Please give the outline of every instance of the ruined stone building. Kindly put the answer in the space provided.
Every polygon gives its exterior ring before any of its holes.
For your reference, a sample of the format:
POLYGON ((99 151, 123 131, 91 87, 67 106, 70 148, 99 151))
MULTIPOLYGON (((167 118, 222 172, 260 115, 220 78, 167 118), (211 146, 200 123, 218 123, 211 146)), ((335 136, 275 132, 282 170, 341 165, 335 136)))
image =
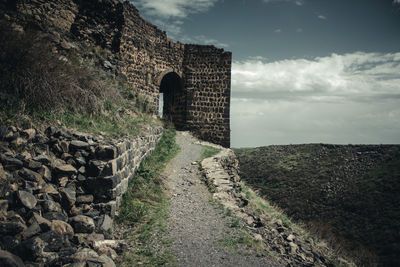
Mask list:
POLYGON ((160 92, 164 95, 163 115, 171 119, 178 129, 189 130, 202 139, 228 147, 230 146, 230 99, 231 53, 212 46, 186 44, 175 42, 167 37, 166 33, 140 17, 138 10, 129 1, 113 0, 6 0, 4 5, 9 9, 17 10, 17 14, 23 15, 24 23, 35 23, 43 28, 51 25, 63 34, 71 35, 79 40, 93 45, 97 45, 110 50, 113 54, 111 61, 117 70, 118 74, 124 77, 130 86, 136 90, 138 94, 151 103, 155 113, 158 109, 160 92))

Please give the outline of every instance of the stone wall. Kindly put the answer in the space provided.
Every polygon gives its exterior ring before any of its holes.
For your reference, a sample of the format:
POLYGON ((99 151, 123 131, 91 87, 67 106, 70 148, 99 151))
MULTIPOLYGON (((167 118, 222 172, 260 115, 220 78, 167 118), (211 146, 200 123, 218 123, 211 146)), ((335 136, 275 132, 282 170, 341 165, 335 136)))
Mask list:
POLYGON ((221 49, 218 49, 213 46, 185 45, 184 72, 185 87, 187 95, 187 116, 186 127, 195 133, 201 139, 228 147, 230 146, 230 98, 231 62, 232 54, 221 49))
MULTIPOLYGON (((123 194, 127 189, 129 180, 141 162, 155 147, 162 134, 162 127, 148 128, 142 136, 115 141, 106 141, 102 137, 50 127, 43 133, 39 133, 34 129, 18 129, 14 127, 0 126, 0 248, 5 248, 22 258, 25 263, 33 262, 39 266, 63 266, 64 264, 89 260, 101 263, 110 262, 118 254, 112 249, 94 245, 108 238, 112 238, 109 231, 113 226, 112 218, 116 215, 123 194), (99 254, 93 251, 87 254, 92 249, 96 249, 99 254), (87 256, 81 258, 81 253, 87 256)), ((117 244, 107 240, 107 244, 117 244)), ((3 256, 0 250, 0 263, 3 256)))
POLYGON ((97 46, 108 51, 107 59, 103 63, 106 67, 127 81, 130 87, 134 89, 137 95, 149 103, 155 114, 158 109, 160 88, 163 78, 169 73, 175 73, 179 78, 184 90, 173 90, 176 94, 165 99, 172 99, 173 107, 167 117, 171 119, 179 129, 190 130, 200 138, 229 147, 230 143, 229 111, 230 95, 231 53, 211 46, 192 45, 174 41, 167 36, 165 32, 141 18, 137 9, 129 1, 111 0, 55 0, 51 1, 35 0, 5 0, 0 3, 0 17, 5 17, 17 27, 25 28, 29 27, 38 28, 50 36, 50 40, 56 44, 56 52, 82 46, 91 49, 97 46), (69 44, 69 37, 81 45, 69 44))

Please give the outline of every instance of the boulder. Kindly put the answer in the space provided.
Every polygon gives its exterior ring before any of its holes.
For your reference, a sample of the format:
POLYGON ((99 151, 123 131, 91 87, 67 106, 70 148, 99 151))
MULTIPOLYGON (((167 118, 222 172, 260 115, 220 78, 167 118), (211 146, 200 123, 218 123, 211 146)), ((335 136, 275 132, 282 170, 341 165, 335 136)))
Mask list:
POLYGON ((44 248, 45 248, 47 244, 43 240, 36 236, 29 239, 21 243, 16 249, 18 253, 17 254, 21 256, 23 260, 26 260, 35 261, 37 257, 43 256, 44 248))
POLYGON ((0 251, 0 266, 9 267, 23 267, 25 266, 22 260, 17 256, 7 251, 1 250, 0 251))
POLYGON ((43 165, 39 162, 32 159, 28 159, 24 162, 24 166, 29 169, 35 170, 35 171, 39 170, 42 166, 43 165))
MULTIPOLYGON (((38 173, 29 169, 25 168, 23 168, 23 169, 19 171, 19 175, 23 178, 27 180, 41 184, 45 183, 41 175, 38 173)), ((39 161, 38 163, 40 164, 39 161)))
POLYGON ((78 215, 76 216, 71 218, 70 221, 76 233, 91 233, 94 231, 95 227, 95 225, 93 219, 87 216, 82 215, 78 215))
POLYGON ((62 199, 61 203, 64 208, 69 210, 75 204, 76 200, 76 190, 72 188, 61 188, 59 191, 61 195, 62 199))
POLYGON ((32 224, 37 223, 40 227, 41 231, 46 231, 50 230, 51 226, 51 222, 47 219, 39 215, 38 213, 34 212, 32 216, 29 220, 29 222, 32 226, 32 224))
POLYGON ((35 235, 36 235, 41 232, 41 229, 38 223, 34 222, 36 223, 31 224, 28 228, 23 231, 21 235, 23 240, 29 239, 30 238, 35 235))
POLYGON ((0 234, 3 235, 15 235, 24 231, 27 227, 25 224, 19 221, 0 221, 0 234))
POLYGON ((36 161, 42 162, 41 163, 46 165, 50 165, 52 161, 50 157, 48 155, 42 154, 40 155, 39 155, 33 158, 36 161))
POLYGON ((20 201, 25 207, 29 209, 33 209, 36 205, 37 204, 37 200, 34 195, 26 191, 20 190, 17 193, 17 195, 20 201))
POLYGON ((52 200, 43 200, 41 204, 44 210, 44 211, 49 212, 60 212, 61 210, 61 205, 58 203, 52 200))
POLYGON ((76 168, 69 164, 63 164, 65 165, 60 165, 55 167, 55 171, 59 174, 61 175, 65 175, 70 176, 68 175, 76 174, 77 172, 76 168))
POLYGON ((63 221, 59 220, 53 220, 51 223, 51 230, 63 236, 66 235, 71 238, 73 237, 74 233, 74 231, 71 225, 63 221))
POLYGON ((61 250, 62 248, 67 247, 69 246, 69 242, 62 235, 55 231, 50 230, 42 234, 38 237, 46 243, 45 247, 45 251, 57 252, 61 250))
POLYGON ((71 150, 75 150, 74 151, 82 149, 83 150, 87 149, 88 147, 89 149, 89 144, 86 142, 78 140, 73 140, 70 142, 70 146, 71 150))
POLYGON ((0 161, 2 162, 4 169, 11 171, 17 170, 23 167, 23 162, 20 160, 16 158, 4 155, 5 154, 0 154, 0 161))
POLYGON ((47 212, 43 214, 43 217, 50 221, 55 220, 59 220, 67 222, 68 220, 68 218, 64 213, 60 212, 47 212))

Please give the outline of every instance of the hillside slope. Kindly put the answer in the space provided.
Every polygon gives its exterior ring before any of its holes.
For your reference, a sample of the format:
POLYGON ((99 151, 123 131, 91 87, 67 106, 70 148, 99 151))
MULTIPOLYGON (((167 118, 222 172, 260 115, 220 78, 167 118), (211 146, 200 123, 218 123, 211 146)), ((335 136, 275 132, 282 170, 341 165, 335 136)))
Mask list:
POLYGON ((374 266, 376 261, 379 265, 390 266, 398 266, 400 262, 398 256, 400 252, 400 227, 398 223, 400 216, 400 210, 398 206, 400 199, 398 192, 400 188, 400 145, 352 145, 346 146, 317 144, 302 145, 272 146, 248 149, 235 149, 240 162, 241 178, 267 198, 283 209, 290 216, 296 220, 304 222, 320 235, 345 248, 363 265, 374 266), (378 257, 374 257, 374 252, 378 257))

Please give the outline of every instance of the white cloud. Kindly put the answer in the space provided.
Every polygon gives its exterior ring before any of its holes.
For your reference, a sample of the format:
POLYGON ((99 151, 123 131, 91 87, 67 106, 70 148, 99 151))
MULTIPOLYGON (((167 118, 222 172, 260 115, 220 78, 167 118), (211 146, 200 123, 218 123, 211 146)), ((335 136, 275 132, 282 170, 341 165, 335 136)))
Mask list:
POLYGON ((296 32, 301 33, 303 32, 303 29, 302 28, 298 28, 297 27, 296 32))
POLYGON ((283 31, 281 29, 277 29, 273 31, 276 33, 281 33, 283 31))
POLYGON ((394 96, 400 97, 400 53, 389 54, 367 53, 357 53, 341 55, 333 54, 328 57, 320 57, 313 60, 300 59, 294 60, 286 60, 268 63, 258 60, 249 60, 241 62, 234 62, 232 70, 232 84, 236 94, 244 95, 249 93, 256 98, 263 96, 267 99, 301 99, 309 101, 336 101, 341 100, 364 101, 368 99, 382 100, 394 96))
POLYGON ((327 18, 326 16, 322 15, 318 15, 318 18, 324 20, 328 19, 327 18))
POLYGON ((185 18, 192 14, 208 11, 207 10, 220 0, 130 0, 139 10, 144 17, 162 29, 166 31, 171 38, 175 38, 179 36, 181 32, 181 28, 185 18))
POLYGON ((213 45, 217 47, 224 48, 226 48, 230 46, 215 39, 206 37, 207 36, 201 35, 197 35, 199 36, 188 37, 190 36, 185 36, 180 39, 182 42, 187 43, 191 43, 207 45, 213 45))
POLYGON ((393 0, 393 4, 400 4, 400 0, 393 0))
POLYGON ((177 18, 186 18, 189 14, 203 12, 207 10, 215 4, 219 0, 131 0, 135 6, 144 11, 148 15, 156 16, 160 16, 164 18, 168 18, 172 17, 177 18))
POLYGON ((296 5, 301 6, 305 3, 304 2, 303 0, 263 0, 263 2, 267 3, 271 3, 286 2, 290 2, 296 4, 296 5))
POLYGON ((312 60, 301 59, 270 62, 254 59, 233 63, 232 70, 232 92, 231 115, 232 143, 233 147, 244 146, 257 146, 271 144, 308 143, 312 142, 339 143, 400 143, 400 53, 387 54, 358 52, 350 54, 336 55, 316 58, 312 60))

